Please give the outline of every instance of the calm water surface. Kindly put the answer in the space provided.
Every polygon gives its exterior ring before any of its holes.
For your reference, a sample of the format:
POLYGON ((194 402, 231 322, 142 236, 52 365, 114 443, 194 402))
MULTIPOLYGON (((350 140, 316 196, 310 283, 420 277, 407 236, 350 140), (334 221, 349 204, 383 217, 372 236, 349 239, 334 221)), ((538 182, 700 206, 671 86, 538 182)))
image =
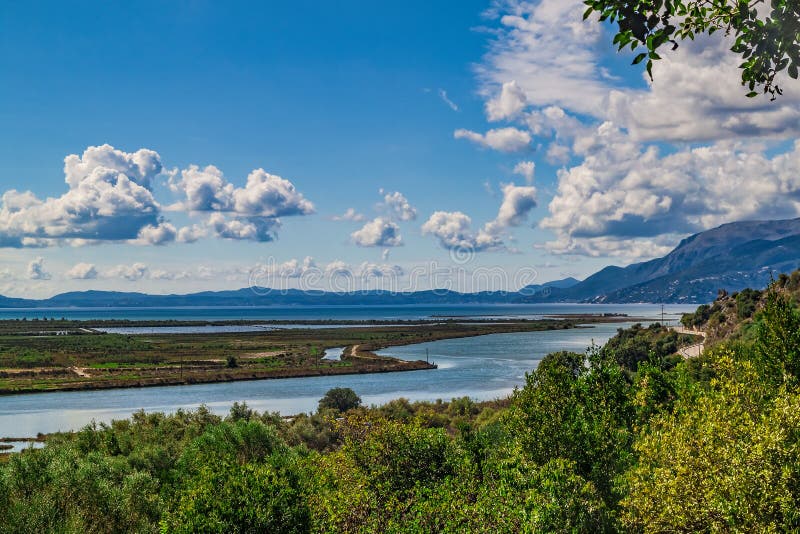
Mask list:
MULTIPOLYGON (((650 304, 539 304, 516 305, 499 304, 495 305, 433 305, 375 306, 285 306, 263 307, 201 307, 157 308, 46 308, 0 309, 0 319, 64 318, 78 320, 115 319, 144 320, 288 320, 404 320, 425 319, 441 316, 536 318, 546 314, 605 313, 624 313, 637 316, 660 317, 661 306, 650 304)), ((667 305, 664 312, 675 318, 677 314, 694 310, 697 306, 667 305)))
POLYGON ((136 410, 172 412, 178 408, 192 408, 205 404, 218 413, 225 414, 234 401, 244 401, 259 411, 277 411, 286 414, 314 411, 318 400, 332 387, 351 387, 369 404, 381 404, 402 396, 414 400, 448 399, 463 396, 484 400, 507 396, 515 387, 524 383, 525 372, 532 370, 547 353, 557 350, 583 351, 593 343, 602 344, 624 325, 603 324, 593 328, 492 335, 434 342, 386 349, 380 353, 412 360, 423 359, 427 356, 440 366, 438 370, 362 375, 300 378, 179 386, 33 394, 0 397, 0 436, 32 436, 39 432, 77 429, 93 420, 104 421, 129 417, 136 410))
MULTIPOLYGON (((440 366, 437 370, 346 376, 302 378, 163 387, 35 394, 0 397, 0 436, 33 436, 37 433, 77 429, 93 420, 105 422, 128 417, 136 410, 171 412, 179 408, 195 408, 203 403, 220 415, 226 413, 234 401, 245 401, 258 411, 276 411, 286 414, 314 411, 319 399, 332 387, 349 387, 355 390, 367 404, 381 404, 400 397, 416 400, 432 400, 466 396, 483 401, 506 396, 523 383, 526 372, 532 370, 545 355, 556 350, 583 351, 593 343, 602 344, 620 328, 631 324, 601 324, 590 328, 537 332, 489 335, 470 338, 446 340, 386 349, 381 354, 412 360, 429 358, 440 366)), ((74 310, 56 314, 47 309, 48 316, 79 318, 196 319, 216 320, 258 318, 283 320, 302 319, 416 319, 442 315, 467 315, 471 317, 524 317, 560 313, 623 313, 660 319, 661 307, 653 305, 566 305, 393 307, 304 307, 300 309, 191 309, 173 310, 74 310)), ((665 308, 668 319, 675 320, 681 312, 690 311, 694 307, 670 306, 665 308)), ((17 310, 19 314, 40 313, 17 310)))

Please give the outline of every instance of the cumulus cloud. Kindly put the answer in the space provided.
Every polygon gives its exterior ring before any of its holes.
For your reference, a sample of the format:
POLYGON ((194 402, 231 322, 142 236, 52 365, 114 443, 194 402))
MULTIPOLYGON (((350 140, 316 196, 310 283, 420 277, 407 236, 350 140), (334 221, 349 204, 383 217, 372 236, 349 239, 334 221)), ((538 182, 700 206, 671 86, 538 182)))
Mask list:
POLYGON ((378 217, 367 223, 360 229, 351 234, 351 238, 356 245, 363 247, 395 247, 403 244, 399 226, 389 219, 382 217, 378 217))
POLYGON ((762 136, 795 137, 800 133, 800 87, 795 83, 781 84, 785 94, 774 102, 764 98, 743 98, 744 89, 739 83, 741 57, 729 52, 733 40, 720 32, 712 36, 698 36, 696 40, 683 43, 677 50, 665 54, 662 60, 653 63, 654 80, 646 90, 614 90, 609 93, 608 119, 626 128, 636 140, 704 141, 762 136))
POLYGON ((87 263, 78 263, 65 272, 65 277, 69 279, 78 280, 95 280, 98 276, 98 272, 95 265, 87 263))
POLYGON ((486 114, 489 121, 495 121, 513 119, 517 117, 527 105, 527 99, 525 93, 516 81, 512 81, 503 83, 498 95, 488 101, 485 106, 486 114))
POLYGON ((363 222, 366 219, 364 215, 359 213, 352 207, 346 210, 342 215, 333 216, 331 219, 335 221, 363 222))
MULTIPOLYGON (((603 102, 609 91, 609 83, 601 74, 598 55, 601 48, 602 28, 595 20, 583 21, 582 14, 585 8, 581 0, 543 0, 536 2, 509 0, 503 3, 504 11, 498 12, 499 22, 495 39, 491 41, 483 63, 477 70, 485 94, 495 94, 499 86, 501 99, 506 84, 515 83, 513 106, 507 109, 520 111, 519 95, 524 94, 524 103, 541 107, 555 104, 573 110, 594 115, 602 112, 603 102)), ((487 114, 491 120, 508 117, 496 103, 491 106, 487 105, 487 114)), ((510 88, 506 92, 512 97, 510 88)))
POLYGON ((190 279, 192 276, 190 272, 181 270, 177 271, 172 271, 161 269, 154 269, 149 272, 148 278, 152 280, 160 280, 173 281, 190 279))
POLYGON ((193 243, 206 236, 207 234, 206 230, 201 225, 193 225, 189 226, 183 227, 178 230, 176 240, 180 243, 193 243))
POLYGON ((97 169, 106 169, 115 171, 126 176, 132 181, 148 190, 152 189, 153 179, 160 174, 163 168, 159 154, 149 149, 141 149, 131 153, 126 153, 107 144, 87 148, 81 157, 74 154, 66 157, 64 163, 65 180, 71 189, 76 188, 97 169))
POLYGON ((211 212, 230 212, 241 216, 276 217, 298 215, 307 215, 315 212, 314 205, 301 194, 290 181, 279 176, 268 173, 262 169, 256 169, 248 175, 246 185, 239 189, 226 180, 222 172, 216 167, 212 165, 203 168, 193 165, 180 172, 180 178, 173 178, 170 185, 172 190, 185 196, 180 206, 188 211, 211 212))
POLYGON ((24 246, 28 244, 51 244, 58 241, 77 239, 97 241, 134 239, 143 227, 156 224, 160 208, 150 190, 117 170, 96 166, 62 196, 40 200, 29 192, 8 191, 3 194, 0 209, 0 244, 7 246, 24 246))
POLYGON ((107 270, 103 274, 104 278, 118 279, 122 279, 133 282, 142 280, 148 275, 149 269, 147 265, 143 263, 138 262, 131 265, 118 265, 107 270))
POLYGON ((268 217, 255 217, 237 218, 229 219, 220 213, 214 213, 209 217, 208 225, 215 236, 226 239, 237 240, 246 240, 260 242, 270 242, 276 239, 276 231, 281 225, 279 219, 268 217))
POLYGON ((378 278, 385 278, 389 277, 394 278, 403 276, 404 272, 403 268, 399 265, 379 264, 364 262, 358 267, 358 276, 366 280, 378 278))
POLYGON ((382 189, 378 192, 384 196, 384 200, 380 207, 392 218, 402 221, 410 221, 417 219, 417 210, 412 206, 404 195, 399 192, 388 193, 382 189))
POLYGON ((506 184, 501 187, 503 194, 503 200, 499 209, 497 217, 493 223, 503 228, 519 226, 524 223, 531 210, 537 206, 536 196, 537 194, 536 188, 532 186, 519 186, 512 184, 506 184))
POLYGON ((528 217, 532 209, 537 206, 536 188, 532 186, 518 186, 514 184, 502 184, 501 188, 503 199, 495 219, 487 223, 476 233, 471 230, 472 221, 470 217, 461 212, 451 212, 437 211, 422 226, 422 235, 431 235, 437 237, 442 247, 448 249, 467 249, 477 252, 487 250, 499 250, 503 249, 510 252, 514 250, 505 245, 506 233, 507 228, 521 226, 528 217))
POLYGON ((532 184, 535 176, 535 163, 532 161, 522 161, 517 163, 513 170, 514 173, 523 176, 527 184, 530 185, 532 184))
POLYGON ((261 267, 262 274, 277 278, 292 279, 300 278, 307 273, 318 269, 315 261, 311 256, 306 256, 303 260, 293 259, 280 263, 268 263, 261 267))
MULTIPOLYGON (((711 36, 699 35, 694 41, 685 41, 674 51, 664 49, 661 60, 654 62, 652 82, 643 71, 646 88, 623 88, 601 65, 603 55, 613 53, 606 42, 605 27, 594 20, 582 21, 583 0, 508 0, 495 12, 499 25, 478 73, 486 99, 487 118, 492 121, 517 117, 526 104, 542 109, 556 107, 603 121, 609 120, 627 130, 636 140, 675 141, 705 141, 759 136, 796 137, 800 129, 800 87, 791 83, 782 84, 785 94, 774 103, 762 98, 744 99, 738 66, 742 59, 729 51, 734 39, 720 31, 711 36), (503 113, 507 109, 516 113, 503 113)), ((552 160, 564 159, 564 148, 552 150, 552 160)), ((540 109, 531 111, 534 122, 540 117, 540 109)), ((530 130, 538 136, 535 124, 530 130)))
POLYGON ((27 269, 27 277, 32 280, 50 280, 52 277, 50 273, 45 270, 44 263, 44 259, 41 257, 39 257, 29 262, 27 269))
MULTIPOLYGON (((662 255, 687 234, 739 219, 793 217, 800 213, 800 189, 797 146, 788 149, 778 142, 796 138, 800 132, 800 85, 784 83, 785 94, 773 103, 764 98, 745 99, 738 66, 741 59, 729 51, 733 39, 722 32, 682 42, 676 51, 664 50, 661 60, 654 62, 652 82, 643 72, 643 85, 626 87, 600 65, 608 53, 608 28, 594 20, 582 21, 582 0, 505 0, 491 11, 497 23, 488 51, 478 71, 488 121, 513 121, 515 130, 524 126, 551 164, 564 166, 558 173, 557 191, 540 226, 556 234, 544 247, 553 252, 638 259, 662 255)), ((488 137, 464 130, 458 135, 486 146, 488 137)), ((500 215, 483 229, 496 236, 493 225, 509 218, 500 215)), ((519 166, 514 172, 526 177, 527 168, 519 166)))
POLYGON ((482 230, 474 234, 471 228, 472 221, 470 217, 461 212, 455 212, 435 211, 422 226, 422 235, 431 235, 438 238, 440 245, 447 249, 459 249, 479 251, 501 247, 503 241, 498 237, 482 230))
POLYGON ((664 154, 655 146, 638 143, 618 127, 610 123, 602 123, 591 136, 575 139, 576 150, 583 159, 582 163, 560 172, 558 190, 549 207, 549 214, 540 225, 555 232, 557 239, 547 245, 552 251, 592 255, 622 255, 626 245, 641 250, 643 244, 634 241, 657 243, 651 252, 660 253, 688 233, 704 230, 729 221, 765 218, 770 219, 797 216, 800 212, 800 146, 796 143, 791 151, 771 156, 765 146, 759 143, 723 141, 707 146, 687 148, 664 154))
MULTIPOLYGON (((276 230, 282 225, 279 217, 288 216, 308 215, 315 212, 314 204, 297 191, 293 183, 279 176, 268 173, 262 169, 257 169, 248 174, 245 187, 236 187, 225 178, 221 170, 211 164, 203 168, 193 165, 177 173, 170 181, 170 189, 184 197, 182 201, 170 208, 174 210, 182 209, 198 213, 210 213, 206 225, 214 236, 227 239, 268 242, 276 239, 276 230)), ((206 234, 199 226, 177 231, 177 240, 184 242, 195 241, 206 234)))
POLYGON ((184 243, 191 243, 195 242, 206 235, 206 230, 198 225, 189 226, 178 229, 171 223, 165 221, 161 221, 156 225, 148 225, 142 228, 135 240, 130 241, 131 244, 160 246, 175 242, 184 243))
POLYGON ((157 225, 147 225, 141 229, 134 243, 145 245, 163 245, 174 242, 177 237, 177 230, 172 224, 165 222, 161 222, 157 225))
POLYGON ((481 146, 503 152, 517 152, 528 148, 532 139, 529 132, 513 127, 506 127, 502 128, 488 130, 484 135, 467 129, 457 129, 454 133, 454 139, 466 139, 481 146))
POLYGON ((352 274, 352 269, 350 265, 345 262, 341 260, 334 260, 326 265, 324 268, 324 271, 327 276, 346 276, 352 274))

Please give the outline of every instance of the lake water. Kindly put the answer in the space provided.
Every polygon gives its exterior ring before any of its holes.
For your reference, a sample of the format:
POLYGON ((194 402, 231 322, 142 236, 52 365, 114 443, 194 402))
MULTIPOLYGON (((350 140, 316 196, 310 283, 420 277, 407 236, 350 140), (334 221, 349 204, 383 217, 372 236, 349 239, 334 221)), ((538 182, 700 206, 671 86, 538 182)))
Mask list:
MULTIPOLYGON (((285 306, 263 307, 215 307, 143 308, 50 308, 0 309, 0 319, 64 318, 78 320, 116 319, 125 320, 195 320, 199 321, 242 320, 401 320, 429 319, 433 317, 488 317, 536 318, 549 314, 611 313, 625 313, 630 315, 660 318, 661 306, 650 304, 532 304, 522 305, 498 304, 494 305, 438 305, 368 306, 285 306)), ((674 319, 678 314, 694 310, 697 306, 666 305, 664 309, 666 314, 674 319)))
POLYGON ((313 411, 319 399, 332 387, 349 387, 355 390, 367 404, 381 404, 402 396, 414 400, 431 400, 467 396, 480 400, 487 400, 506 396, 523 383, 525 373, 535 368, 543 356, 555 350, 583 351, 593 343, 602 344, 625 324, 601 324, 591 328, 507 334, 493 334, 479 337, 446 340, 386 349, 383 354, 414 360, 428 358, 439 365, 439 369, 396 373, 283 379, 180 386, 31 394, 0 397, 0 436, 34 436, 38 433, 77 429, 93 420, 104 421, 129 417, 136 410, 171 412, 178 408, 194 408, 204 403, 217 413, 225 414, 234 401, 244 401, 259 411, 277 411, 288 414, 313 411))

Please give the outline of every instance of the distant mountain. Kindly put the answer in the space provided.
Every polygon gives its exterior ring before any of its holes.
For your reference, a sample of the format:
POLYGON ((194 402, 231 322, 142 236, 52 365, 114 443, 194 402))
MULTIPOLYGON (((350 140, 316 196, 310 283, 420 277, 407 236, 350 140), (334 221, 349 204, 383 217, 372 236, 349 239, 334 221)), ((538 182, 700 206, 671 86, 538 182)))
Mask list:
POLYGON ((664 257, 624 267, 609 266, 573 286, 523 298, 527 302, 675 302, 700 303, 713 301, 719 289, 737 291, 747 287, 765 287, 773 273, 792 271, 800 265, 800 218, 776 221, 750 221, 731 223, 685 238, 674 250, 664 257))
POLYGON ((713 301, 719 289, 737 291, 746 287, 761 288, 767 285, 773 274, 792 271, 800 265, 800 218, 776 221, 748 221, 727 224, 686 238, 671 252, 663 257, 625 267, 609 266, 581 281, 571 278, 527 286, 518 292, 491 292, 463 293, 447 290, 435 290, 395 293, 383 291, 360 291, 348 293, 334 293, 320 291, 245 289, 177 295, 151 295, 140 293, 93 291, 64 293, 45 300, 31 300, 0 297, 0 308, 27 307, 131 307, 321 305, 376 305, 469 304, 571 302, 625 303, 636 302, 669 303, 703 303, 713 301))
POLYGON ((526 286, 520 290, 520 293, 529 295, 538 293, 544 290, 556 288, 559 289, 566 289, 574 286, 580 283, 580 281, 572 277, 546 282, 542 284, 534 284, 526 286))
POLYGON ((221 307, 287 305, 388 305, 439 304, 482 304, 515 302, 521 294, 514 292, 492 292, 462 293, 446 290, 393 293, 385 291, 361 291, 349 293, 338 293, 318 291, 286 290, 272 290, 265 288, 244 288, 238 290, 196 293, 183 295, 150 295, 142 293, 133 293, 106 291, 93 291, 64 293, 42 300, 0 299, 0 308, 17 307, 38 307, 55 308, 88 307, 221 307))

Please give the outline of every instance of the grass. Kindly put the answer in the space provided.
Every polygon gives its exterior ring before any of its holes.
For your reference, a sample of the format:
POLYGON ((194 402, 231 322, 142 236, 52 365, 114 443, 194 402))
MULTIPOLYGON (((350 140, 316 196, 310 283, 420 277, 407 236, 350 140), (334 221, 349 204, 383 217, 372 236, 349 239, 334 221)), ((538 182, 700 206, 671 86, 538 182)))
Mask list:
MULTIPOLYGON (((397 371, 428 368, 424 362, 406 362, 392 358, 374 357, 374 352, 386 347, 452 338, 572 327, 574 322, 546 320, 489 323, 433 322, 426 324, 360 324, 351 328, 320 328, 288 329, 235 333, 156 334, 133 335, 89 333, 55 336, 33 331, 33 326, 51 328, 51 322, 29 322, 22 326, 32 330, 26 335, 19 334, 20 321, 0 321, 0 393, 14 393, 26 391, 115 387, 288 377, 327 374, 397 371), (320 359, 327 348, 360 345, 359 352, 371 358, 346 358, 339 362, 325 362, 320 359), (238 368, 226 368, 225 363, 229 356, 237 358, 238 368), (75 368, 83 369, 90 377, 81 377, 75 368), (262 353, 272 354, 264 357, 254 357, 262 353)), ((69 327, 77 330, 91 328, 91 324, 69 322, 69 327)))

